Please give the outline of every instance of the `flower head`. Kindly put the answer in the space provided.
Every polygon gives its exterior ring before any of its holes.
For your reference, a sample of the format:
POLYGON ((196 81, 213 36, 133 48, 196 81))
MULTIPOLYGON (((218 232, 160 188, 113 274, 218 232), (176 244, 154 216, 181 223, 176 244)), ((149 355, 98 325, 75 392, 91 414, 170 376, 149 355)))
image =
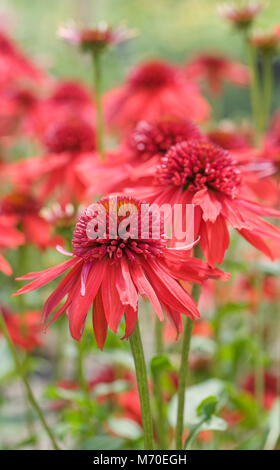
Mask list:
POLYGON ((105 22, 100 22, 94 29, 85 29, 79 30, 74 23, 64 26, 59 29, 59 36, 70 43, 75 45, 79 45, 84 51, 99 51, 111 45, 115 45, 134 37, 135 33, 129 31, 123 26, 114 29, 105 22))
POLYGON ((63 243, 62 237, 51 236, 52 227, 42 216, 40 212, 41 208, 41 205, 38 200, 29 194, 24 192, 13 192, 4 196, 0 203, 0 215, 7 217, 12 217, 15 222, 23 232, 26 240, 37 245, 42 249, 62 243, 63 243))
POLYGON ((124 85, 114 90, 108 92, 105 96, 105 111, 107 118, 109 124, 120 129, 133 126, 141 120, 153 121, 163 117, 175 117, 183 119, 187 116, 196 121, 202 121, 207 119, 209 114, 209 105, 200 94, 195 84, 188 82, 185 77, 182 71, 176 67, 166 62, 159 60, 154 60, 142 64, 134 68, 129 75, 124 85))
POLYGON ((274 54, 279 46, 280 42, 279 27, 274 31, 270 32, 260 32, 253 35, 249 40, 252 46, 253 46, 264 55, 269 54, 274 54))
MULTIPOLYGON (((264 378, 264 388, 263 405, 268 411, 272 407, 276 399, 278 394, 277 389, 277 376, 270 372, 266 371, 265 370, 263 380, 264 378)), ((254 374, 250 374, 243 380, 242 388, 252 395, 254 396, 256 394, 255 387, 255 379, 254 374)))
POLYGON ((156 173, 147 183, 146 187, 132 189, 139 198, 145 198, 148 202, 176 204, 195 204, 195 226, 200 239, 200 244, 208 263, 212 266, 223 261, 225 253, 229 245, 229 238, 227 223, 234 227, 246 240, 269 257, 274 258, 274 253, 267 243, 267 239, 280 240, 280 230, 258 216, 271 217, 280 217, 280 212, 249 200, 245 199, 243 195, 246 191, 246 182, 242 178, 237 164, 227 151, 210 142, 196 141, 188 141, 173 146, 163 157, 156 173))
POLYGON ((92 196, 100 193, 105 194, 116 191, 119 191, 133 184, 141 185, 146 178, 153 175, 161 157, 167 152, 172 145, 191 139, 202 139, 202 134, 198 127, 191 121, 187 119, 161 119, 152 122, 144 121, 140 121, 121 145, 121 147, 115 154, 109 155, 105 164, 91 158, 84 160, 77 170, 81 179, 88 188, 88 194, 92 196), (95 175, 94 185, 91 175, 95 175))
POLYGON ((208 83, 209 88, 213 93, 218 94, 222 93, 223 82, 228 81, 234 85, 242 87, 247 85, 249 81, 249 73, 247 67, 240 63, 227 59, 227 58, 217 54, 204 54, 194 58, 189 62, 187 64, 185 70, 188 79, 193 80, 205 79, 208 83))
POLYGON ((58 122, 53 123, 47 130, 45 138, 45 146, 49 152, 58 154, 68 152, 74 154, 93 151, 95 148, 95 136, 94 129, 87 122, 75 117, 71 117, 58 122))
POLYGON ((93 326, 98 346, 103 349, 108 325, 113 332, 117 331, 121 318, 125 314, 126 324, 126 339, 133 331, 137 320, 139 295, 145 295, 151 302, 156 313, 161 321, 164 319, 163 312, 170 318, 178 333, 182 330, 181 313, 193 319, 199 316, 195 302, 179 283, 179 279, 191 282, 200 282, 209 277, 220 278, 228 278, 220 270, 210 268, 202 261, 190 257, 188 251, 192 245, 179 249, 168 248, 159 216, 144 206, 146 216, 142 217, 143 204, 131 197, 115 195, 101 200, 98 205, 90 206, 79 218, 73 237, 73 255, 70 260, 40 273, 30 273, 22 278, 34 281, 19 290, 17 294, 22 294, 41 287, 71 268, 69 272, 44 304, 43 316, 45 322, 62 299, 67 296, 65 303, 55 314, 52 321, 66 311, 69 319, 70 332, 77 341, 81 338, 87 313, 92 304, 93 310, 93 326), (155 233, 151 229, 150 219, 155 215, 157 221, 155 233))
POLYGON ((262 9, 262 5, 258 2, 253 0, 245 6, 241 6, 239 7, 233 4, 227 4, 222 6, 219 10, 221 15, 227 19, 232 23, 239 28, 245 29, 251 26, 255 18, 260 12, 262 9))

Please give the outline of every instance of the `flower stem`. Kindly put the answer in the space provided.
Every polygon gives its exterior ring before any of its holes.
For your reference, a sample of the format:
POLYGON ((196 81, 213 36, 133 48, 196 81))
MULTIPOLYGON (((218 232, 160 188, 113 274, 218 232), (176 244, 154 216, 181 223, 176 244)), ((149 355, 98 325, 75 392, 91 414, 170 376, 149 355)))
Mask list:
POLYGON ((262 133, 263 125, 263 111, 261 108, 261 97, 259 79, 258 65, 257 58, 257 54, 255 49, 249 42, 247 36, 246 39, 248 50, 249 63, 251 79, 251 102, 253 117, 255 128, 257 143, 258 143, 262 133))
POLYGON ((98 51, 93 51, 92 57, 93 57, 94 78, 95 98, 96 102, 97 120, 97 149, 99 153, 102 160, 106 159, 104 158, 104 128, 102 106, 102 86, 101 63, 101 53, 98 51))
POLYGON ((149 393, 146 367, 143 348, 138 321, 137 319, 136 325, 133 332, 129 338, 131 348, 135 365, 138 389, 140 401, 142 420, 144 435, 144 446, 145 450, 153 450, 153 431, 151 411, 149 393))
MULTIPOLYGON (((161 388, 161 375, 159 371, 154 378, 154 394, 156 409, 157 416, 156 423, 156 428, 159 447, 162 450, 167 449, 166 438, 166 425, 163 394, 161 388)), ((156 354, 160 356, 163 354, 163 323, 156 317, 155 330, 155 336, 156 354)))
POLYGON ((264 130, 266 130, 269 124, 272 98, 273 81, 272 64, 272 58, 270 54, 265 54, 263 58, 263 85, 264 89, 263 96, 264 101, 263 105, 264 111, 264 130))
POLYGON ((24 370, 23 366, 20 361, 13 343, 8 332, 4 318, 2 313, 0 310, 0 327, 5 338, 7 342, 12 355, 16 366, 17 372, 23 383, 25 387, 27 394, 28 399, 31 405, 37 414, 39 419, 41 422, 42 426, 45 430, 49 437, 53 447, 56 450, 60 450, 55 437, 53 433, 49 427, 45 419, 41 409, 34 396, 26 376, 24 370))
MULTIPOLYGON (((193 326, 193 322, 188 316, 185 320, 184 330, 182 342, 181 361, 179 373, 178 394, 178 398, 177 419, 175 439, 176 441, 176 450, 180 450, 183 449, 183 440, 184 418, 185 398, 185 394, 186 382, 188 371, 188 358, 189 354, 191 337, 193 326)), ((197 304, 199 300, 201 287, 195 283, 192 290, 192 296, 197 304)), ((195 250, 195 257, 201 257, 200 249, 196 245, 195 250)))

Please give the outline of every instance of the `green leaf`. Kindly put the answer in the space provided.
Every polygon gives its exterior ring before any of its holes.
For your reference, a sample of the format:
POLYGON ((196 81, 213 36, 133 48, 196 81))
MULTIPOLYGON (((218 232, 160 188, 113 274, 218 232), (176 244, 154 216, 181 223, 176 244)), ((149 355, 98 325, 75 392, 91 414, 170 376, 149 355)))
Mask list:
POLYGON ((153 377, 158 376, 156 375, 163 373, 161 372, 169 371, 173 370, 173 367, 169 359, 166 355, 162 355, 158 356, 155 356, 151 361, 151 365, 150 363, 151 370, 153 377))
POLYGON ((201 402, 199 406, 197 408, 197 413, 198 415, 203 417, 207 420, 211 418, 211 417, 215 412, 217 408, 218 402, 217 398, 214 396, 209 396, 201 402))

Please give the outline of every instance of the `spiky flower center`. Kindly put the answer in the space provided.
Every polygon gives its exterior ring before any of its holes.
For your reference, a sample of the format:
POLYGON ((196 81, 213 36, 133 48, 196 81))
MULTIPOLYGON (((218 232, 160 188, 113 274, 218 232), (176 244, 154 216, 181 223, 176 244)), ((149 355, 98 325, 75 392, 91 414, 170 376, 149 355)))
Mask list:
POLYGON ((89 152, 95 150, 95 135, 93 127, 83 120, 76 118, 71 118, 53 124, 47 130, 45 138, 45 144, 49 152, 58 153, 69 152, 72 154, 76 154, 84 152, 89 152))
POLYGON ((169 85, 174 83, 176 79, 176 72, 172 67, 165 63, 160 61, 154 61, 145 64, 133 70, 130 76, 129 81, 130 85, 134 88, 154 89, 169 85))
POLYGON ((130 146, 137 154, 140 158, 147 159, 155 155, 163 155, 168 151, 170 147, 178 143, 192 139, 197 139, 201 138, 201 133, 197 126, 191 120, 163 120, 156 123, 149 123, 146 121, 139 122, 131 136, 130 141, 130 146))
POLYGON ((131 197, 116 196, 107 197, 98 202, 99 206, 93 205, 86 209, 80 217, 75 229, 72 242, 75 255, 86 260, 101 259, 107 259, 115 262, 124 256, 129 260, 133 261, 140 256, 145 258, 158 257, 161 255, 166 243, 164 239, 161 221, 159 215, 149 211, 148 206, 131 197))
POLYGON ((158 184, 166 186, 167 185, 181 186, 185 190, 196 192, 206 187, 207 188, 219 191, 233 198, 235 197, 241 183, 241 178, 240 173, 228 152, 217 146, 211 143, 200 141, 191 141, 178 144, 172 147, 162 159, 156 177, 158 184))

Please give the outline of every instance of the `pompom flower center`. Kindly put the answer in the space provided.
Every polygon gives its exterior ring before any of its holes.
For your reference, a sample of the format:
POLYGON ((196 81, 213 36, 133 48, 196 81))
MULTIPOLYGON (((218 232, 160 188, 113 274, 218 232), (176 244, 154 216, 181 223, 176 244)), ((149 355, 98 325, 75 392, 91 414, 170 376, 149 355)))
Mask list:
POLYGON ((241 183, 241 178, 240 173, 228 152, 213 144, 201 141, 190 141, 178 144, 172 147, 162 159, 156 177, 158 184, 166 186, 167 185, 182 186, 184 190, 196 192, 206 187, 207 188, 219 191, 233 198, 235 197, 241 183))
POLYGON ((138 89, 139 88, 150 89, 159 88, 171 84, 175 83, 176 74, 175 70, 171 67, 164 63, 155 61, 156 62, 151 62, 139 67, 131 73, 129 81, 131 86, 138 89))
POLYGON ((108 259, 114 262, 118 261, 125 256, 128 260, 133 261, 140 257, 148 258, 161 256, 166 244, 163 233, 163 229, 159 215, 149 211, 148 206, 143 204, 131 197, 124 197, 115 195, 108 198, 103 198, 99 203, 88 207, 80 217, 75 229, 72 242, 74 255, 88 260, 101 259, 108 259))
POLYGON ((95 148, 95 136, 94 129, 87 123, 85 121, 73 118, 61 122, 55 123, 49 127, 45 137, 45 144, 49 152, 56 153, 71 152, 69 153, 75 154, 93 151, 95 148))
POLYGON ((197 126, 190 120, 165 120, 155 123, 149 123, 146 121, 141 121, 136 127, 130 139, 130 146, 137 154, 140 158, 147 159, 155 155, 163 155, 168 151, 170 147, 178 143, 188 140, 201 138, 201 133, 197 126))

